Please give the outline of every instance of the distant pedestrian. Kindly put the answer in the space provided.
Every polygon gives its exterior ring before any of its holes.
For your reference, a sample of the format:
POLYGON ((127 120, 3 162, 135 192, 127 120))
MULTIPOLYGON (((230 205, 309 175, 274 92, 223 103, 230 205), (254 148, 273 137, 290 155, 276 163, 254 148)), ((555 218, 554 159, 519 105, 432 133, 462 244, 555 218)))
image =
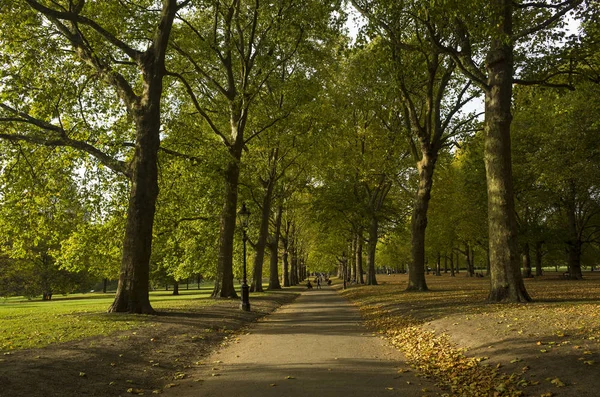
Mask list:
POLYGON ((317 289, 321 289, 321 282, 320 278, 321 277, 317 278, 317 289))

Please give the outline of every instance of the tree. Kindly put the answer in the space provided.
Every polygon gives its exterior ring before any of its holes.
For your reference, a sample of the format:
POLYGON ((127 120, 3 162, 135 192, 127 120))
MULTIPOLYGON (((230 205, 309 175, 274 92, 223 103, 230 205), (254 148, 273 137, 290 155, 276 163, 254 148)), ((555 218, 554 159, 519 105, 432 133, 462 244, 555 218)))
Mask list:
MULTIPOLYGON (((411 8, 409 4, 402 3, 394 5, 369 1, 353 0, 352 4, 369 20, 375 35, 383 38, 388 49, 388 58, 391 63, 392 72, 395 76, 399 95, 402 105, 401 122, 394 129, 406 129, 412 156, 416 164, 419 181, 415 197, 411 224, 412 234, 412 259, 407 290, 426 291, 427 287, 424 275, 425 263, 425 241, 427 222, 427 215, 436 163, 441 150, 468 125, 472 118, 466 117, 466 120, 456 121, 458 112, 475 95, 469 92, 470 83, 461 81, 455 74, 456 64, 449 55, 443 53, 435 43, 427 29, 417 18, 411 17, 411 8)), ((393 129, 391 121, 387 126, 393 129)))
MULTIPOLYGON (((12 90, 4 89, 1 105, 3 128, 0 138, 49 146, 69 146, 96 158, 99 163, 126 177, 130 184, 129 201, 118 290, 109 312, 153 313, 148 294, 149 271, 155 204, 158 194, 157 156, 160 144, 161 106, 166 53, 174 17, 190 1, 163 0, 158 11, 150 5, 125 7, 120 3, 101 3, 70 0, 48 4, 35 0, 21 0, 3 9, 3 57, 15 72, 8 80, 12 90), (104 95, 120 100, 124 110, 115 113, 123 122, 125 112, 130 122, 99 136, 111 122, 104 95), (110 144, 122 145, 130 136, 133 140, 133 150, 111 153, 110 144), (51 67, 47 81, 40 77, 46 74, 31 66, 38 64, 51 67), (25 66, 34 78, 29 82, 23 81, 19 74, 25 66), (84 103, 90 104, 94 112, 84 107, 84 103), (133 25, 128 21, 136 21, 139 25, 133 25), (23 88, 29 85, 36 90, 23 88)), ((116 99, 109 106, 116 106, 116 99)))
POLYGON ((288 108, 279 109, 265 118, 250 117, 263 100, 278 96, 276 81, 282 70, 294 69, 300 62, 299 58, 303 53, 319 47, 319 41, 324 39, 331 28, 330 21, 331 13, 337 9, 337 4, 317 1, 300 4, 287 0, 282 0, 272 3, 246 3, 234 0, 226 4, 216 1, 210 2, 205 8, 181 17, 182 24, 174 40, 174 47, 180 56, 170 73, 178 79, 191 99, 192 108, 197 112, 200 118, 222 142, 229 157, 224 174, 225 190, 220 222, 219 254, 217 275, 213 297, 237 297, 233 285, 232 258, 241 161, 243 151, 252 140, 287 117, 292 110, 288 108))
POLYGON ((471 8, 480 11, 466 16, 457 12, 466 4, 449 2, 430 10, 423 8, 423 18, 437 46, 450 55, 462 73, 485 92, 485 158, 488 193, 489 250, 491 266, 491 287, 488 299, 495 302, 508 301, 512 302, 531 301, 530 297, 525 288, 519 268, 519 259, 517 239, 517 224, 514 212, 514 191, 512 179, 510 129, 512 119, 511 110, 513 83, 531 84, 538 83, 552 84, 552 78, 558 74, 553 71, 546 71, 545 76, 535 81, 524 81, 515 77, 515 60, 525 62, 537 48, 555 38, 549 34, 546 41, 542 35, 561 22, 566 14, 581 4, 581 0, 558 2, 515 3, 510 0, 495 0, 490 2, 473 1, 471 8), (528 50, 526 55, 515 53, 518 43, 532 43, 520 47, 528 50), (482 65, 479 58, 486 58, 482 65))

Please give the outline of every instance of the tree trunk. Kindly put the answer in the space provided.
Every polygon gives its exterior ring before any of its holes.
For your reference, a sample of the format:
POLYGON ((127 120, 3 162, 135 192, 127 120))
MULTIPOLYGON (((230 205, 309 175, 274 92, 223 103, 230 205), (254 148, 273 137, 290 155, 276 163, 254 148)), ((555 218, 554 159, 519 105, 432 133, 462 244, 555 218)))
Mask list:
POLYGON ((108 280, 109 279, 105 278, 103 280, 103 293, 106 293, 107 292, 107 288, 108 280))
POLYGON ((377 285, 376 275, 375 268, 375 261, 376 247, 378 239, 378 221, 376 216, 372 214, 369 230, 369 240, 367 258, 367 263, 368 267, 366 285, 377 285))
POLYGON ((174 286, 172 295, 179 295, 179 281, 174 281, 173 287, 174 286))
POLYGON ((298 260, 297 251, 295 245, 295 241, 293 246, 291 250, 290 251, 291 256, 290 277, 290 286, 294 286, 298 284, 298 260))
POLYGON ((417 164, 419 175, 419 184, 415 199, 411 222, 411 251, 412 261, 409 265, 409 277, 407 291, 427 291, 428 289, 425 278, 425 235, 427 224, 427 214, 431 193, 431 188, 433 180, 433 174, 436 160, 435 156, 431 157, 425 152, 422 158, 417 164))
POLYGON ((233 250, 237 211, 236 212, 238 194, 239 168, 239 161, 241 157, 241 150, 237 152, 230 153, 234 158, 230 160, 225 173, 226 182, 225 185, 225 200, 220 219, 220 227, 219 250, 217 268, 217 272, 212 297, 235 298, 239 298, 234 288, 233 273, 233 250))
POLYGON ((491 46, 486 58, 486 67, 488 75, 488 87, 485 93, 485 125, 484 129, 485 139, 484 157, 486 170, 488 199, 489 244, 491 268, 491 286, 488 300, 492 302, 522 302, 531 300, 525 288, 519 267, 516 220, 514 206, 511 160, 510 127, 512 119, 511 111, 513 64, 513 45, 508 39, 512 34, 512 0, 494 0, 498 11, 493 17, 491 23, 499 27, 498 37, 492 39, 491 46))
POLYGON ((542 250, 543 242, 539 241, 537 242, 536 243, 535 249, 536 255, 536 276, 541 276, 543 275, 542 262, 542 257, 543 255, 542 250))
POLYGON ((459 252, 456 252, 456 274, 459 274, 460 272, 460 259, 459 252))
POLYGON ((532 273, 531 262, 530 251, 530 247, 528 242, 527 242, 523 245, 522 260, 522 276, 525 278, 531 278, 533 277, 532 273))
POLYGON ((144 90, 140 97, 131 100, 129 113, 135 122, 135 146, 133 158, 129 164, 130 172, 130 184, 129 201, 119 281, 115 299, 107 312, 125 312, 145 314, 155 313, 149 302, 149 269, 152 240, 152 233, 156 201, 158 194, 158 179, 157 155, 160 144, 161 112, 161 100, 163 89, 163 78, 165 71, 165 54, 173 22, 177 9, 177 2, 173 0, 163 0, 161 19, 152 43, 144 54, 141 74, 144 90))
POLYGON ((448 257, 445 253, 444 258, 444 273, 448 273, 448 257))
POLYGON ((356 283, 357 281, 357 276, 355 263, 352 259, 355 253, 356 248, 355 245, 355 238, 351 239, 349 252, 350 252, 349 262, 350 272, 350 281, 356 283))
POLYGON ((152 107, 150 103, 136 122, 136 140, 134 157, 131 164, 132 174, 130 185, 129 202, 123 248, 123 254, 118 287, 114 301, 107 312, 126 312, 144 314, 154 314, 149 299, 149 268, 152 240, 152 233, 156 201, 158 194, 158 169, 157 164, 160 141, 159 137, 160 129, 160 92, 162 92, 162 82, 159 88, 155 88, 156 92, 152 107))
POLYGON ((279 247, 279 238, 281 226, 283 208, 280 204, 277 209, 277 213, 275 221, 275 228, 274 232, 272 236, 271 244, 269 245, 270 251, 270 268, 269 283, 268 290, 278 290, 282 288, 279 279, 278 269, 279 247))
POLYGON ((467 276, 469 277, 473 277, 475 272, 474 271, 474 264, 471 255, 471 251, 469 243, 465 243, 465 254, 467 270, 467 276))
POLYGON ((439 251, 437 255, 436 272, 436 276, 441 276, 441 254, 439 251))
POLYGON ((571 196, 566 205, 569 239, 567 242, 567 254, 569 278, 575 280, 579 280, 583 279, 581 268, 581 261, 582 243, 578 233, 575 194, 574 189, 572 189, 571 196))
POLYGON ((363 274, 363 234, 362 228, 359 228, 359 231, 357 235, 356 259, 356 263, 358 278, 357 282, 364 286, 365 280, 363 274))
POLYGON ((261 217, 261 222, 259 230, 259 234, 255 248, 256 251, 254 260, 254 264, 252 282, 250 288, 250 292, 263 292, 262 281, 265 248, 269 232, 269 225, 271 210, 271 206, 274 183, 270 178, 266 187, 265 194, 263 199, 261 217))
POLYGON ((455 277, 454 262, 454 255, 452 252, 450 255, 450 265, 451 277, 455 277))
POLYGON ((283 239, 283 246, 284 244, 282 257, 283 269, 283 281, 284 287, 290 287, 291 285, 290 281, 289 262, 288 258, 289 254, 288 247, 288 238, 283 239))

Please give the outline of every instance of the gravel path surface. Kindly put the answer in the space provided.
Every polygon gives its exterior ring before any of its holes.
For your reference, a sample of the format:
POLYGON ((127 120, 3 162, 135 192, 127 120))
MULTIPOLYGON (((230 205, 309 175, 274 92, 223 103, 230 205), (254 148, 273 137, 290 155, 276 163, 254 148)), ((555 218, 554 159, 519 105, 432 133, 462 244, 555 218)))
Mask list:
POLYGON ((436 396, 439 391, 429 380, 416 377, 413 372, 402 372, 409 368, 403 360, 401 353, 363 327, 358 310, 328 286, 318 290, 307 290, 292 303, 284 306, 261 321, 252 325, 239 339, 202 360, 205 364, 176 386, 161 393, 166 396, 239 397, 253 396, 268 397, 272 396, 283 397, 310 396, 317 393, 330 397, 367 396, 436 396))

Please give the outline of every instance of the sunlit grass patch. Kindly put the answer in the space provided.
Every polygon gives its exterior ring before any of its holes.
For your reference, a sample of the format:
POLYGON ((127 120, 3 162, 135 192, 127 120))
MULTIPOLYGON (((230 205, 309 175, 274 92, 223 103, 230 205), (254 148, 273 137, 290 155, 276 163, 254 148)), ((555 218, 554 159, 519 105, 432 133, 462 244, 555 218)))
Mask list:
MULTIPOLYGON (((0 299, 0 351, 5 351, 46 346, 50 344, 81 339, 87 337, 109 334, 151 324, 152 316, 120 314, 107 314, 106 310, 114 300, 114 294, 88 293, 90 294, 75 294, 67 296, 54 296, 52 301, 25 300, 21 298, 0 299)), ((153 308, 158 311, 175 311, 188 312, 217 302, 209 298, 211 290, 202 288, 201 290, 182 290, 177 297, 168 291, 151 292, 150 297, 153 308)))

